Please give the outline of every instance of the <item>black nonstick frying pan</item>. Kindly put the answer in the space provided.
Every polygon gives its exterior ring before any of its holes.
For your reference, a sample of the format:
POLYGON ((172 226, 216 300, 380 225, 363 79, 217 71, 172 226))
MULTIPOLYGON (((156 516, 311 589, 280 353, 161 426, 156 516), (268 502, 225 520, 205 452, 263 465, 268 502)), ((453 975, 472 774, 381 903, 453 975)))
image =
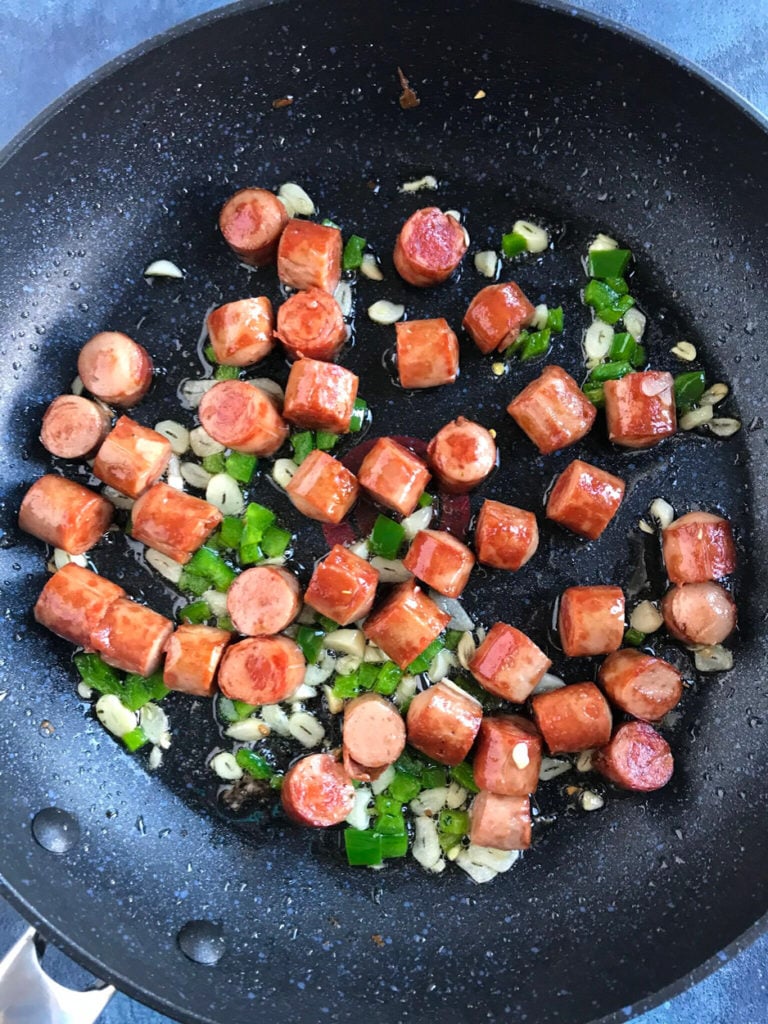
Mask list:
MULTIPOLYGON (((768 140, 760 124, 694 74, 631 39, 559 9, 521 3, 248 4, 220 13, 131 60, 70 101, 11 152, 0 173, 4 246, 0 258, 1 415, 4 473, 2 669, 0 712, 0 872, 7 895, 32 922, 96 974, 183 1021, 316 1020, 534 1020, 541 1024, 623 1018, 730 943, 748 941, 768 907, 765 767, 768 751, 764 661, 766 590, 765 360, 761 328, 768 320, 768 222, 764 181, 768 140), (539 510, 547 484, 575 453, 626 477, 630 493, 601 542, 587 546, 543 524, 540 555, 513 578, 487 573, 466 600, 471 614, 488 623, 503 617, 547 645, 551 600, 570 582, 638 585, 637 565, 649 567, 648 594, 656 587, 653 543, 640 540, 635 524, 652 498, 663 495, 679 510, 721 508, 735 523, 743 563, 736 584, 741 622, 732 673, 692 679, 678 723, 667 732, 679 765, 672 785, 650 798, 612 794, 597 815, 569 810, 558 780, 539 795, 543 816, 535 846, 509 874, 481 888, 456 871, 432 878, 411 865, 373 872, 347 869, 331 840, 272 821, 233 820, 222 812, 204 758, 219 738, 207 704, 169 697, 175 743, 156 773, 118 748, 78 701, 68 646, 36 627, 29 610, 45 578, 43 550, 14 527, 20 495, 47 464, 36 434, 46 403, 70 385, 80 344, 99 328, 124 330, 148 346, 162 372, 137 417, 147 424, 174 414, 178 377, 201 373, 195 340, 210 304, 277 289, 273 274, 249 275, 226 250, 215 228, 216 210, 235 187, 302 182, 328 218, 367 237, 383 257, 386 281, 359 285, 356 339, 346 358, 374 412, 372 431, 429 437, 446 420, 465 412, 498 429, 503 464, 481 493, 539 510), (634 290, 649 315, 649 354, 655 367, 680 369, 668 349, 680 337, 695 342, 711 380, 727 380, 743 430, 729 441, 687 434, 644 454, 610 451, 601 428, 572 451, 540 459, 502 410, 540 366, 516 366, 503 379, 465 342, 459 384, 415 397, 393 386, 386 357, 392 331, 368 322, 363 309, 378 297, 404 302, 410 316, 446 315, 454 325, 481 281, 469 260, 456 283, 421 294, 396 279, 389 257, 398 226, 411 210, 432 201, 464 211, 474 248, 486 248, 521 214, 547 222, 555 239, 555 251, 510 270, 529 295, 566 307, 566 329, 549 357, 577 374, 581 366, 580 252, 596 229, 616 234, 638 254, 634 290), (141 270, 160 255, 185 267, 185 281, 147 284, 141 270), (406 112, 398 104, 398 64, 416 85, 422 105, 406 112), (439 192, 405 197, 397 186, 428 172, 441 179, 439 192), (293 105, 274 110, 273 99, 294 95, 293 105)), ((171 601, 117 538, 94 552, 97 567, 164 611, 171 601)), ((263 480, 253 492, 296 526, 289 504, 263 480)), ((302 528, 301 561, 306 567, 322 550, 321 532, 302 528)), ((573 682, 588 669, 556 661, 556 669, 573 682)), ((288 369, 275 357, 262 371, 284 381, 288 369)))

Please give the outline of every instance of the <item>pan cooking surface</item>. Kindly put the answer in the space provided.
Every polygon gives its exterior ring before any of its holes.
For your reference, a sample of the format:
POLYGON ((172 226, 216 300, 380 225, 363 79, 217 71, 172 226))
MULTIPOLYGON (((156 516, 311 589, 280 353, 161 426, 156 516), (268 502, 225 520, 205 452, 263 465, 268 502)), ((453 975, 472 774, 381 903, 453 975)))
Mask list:
MULTIPOLYGON (((766 377, 757 326, 766 322, 766 215, 758 174, 768 147, 759 129, 697 80, 632 42, 558 13, 521 6, 473 10, 424 4, 412 12, 382 4, 332 15, 301 4, 235 13, 179 37, 102 80, 43 126, 1 170, 6 245, 0 263, 3 439, 7 481, 0 563, 5 597, 0 744, 3 768, 3 874, 14 898, 100 973, 167 1012, 191 1020, 246 1020, 256 1011, 311 1021, 367 1015, 371 1020, 519 1018, 582 1022, 640 1000, 699 964, 747 928, 765 909, 765 685, 759 650, 766 585, 758 572, 765 547, 762 408, 766 377), (651 797, 612 796, 600 814, 565 813, 551 783, 538 802, 562 813, 517 866, 490 886, 476 887, 456 870, 434 879, 412 866, 372 872, 348 870, 325 837, 271 823, 233 822, 221 817, 204 755, 219 739, 208 703, 168 698, 175 743, 157 774, 123 753, 77 699, 70 649, 34 625, 29 609, 45 579, 42 548, 12 525, 22 492, 47 464, 36 436, 42 409, 72 381, 78 347, 98 329, 125 330, 147 346, 161 369, 151 395, 135 412, 143 424, 180 415, 174 396, 179 377, 201 375, 196 340, 207 307, 250 294, 278 295, 273 270, 250 274, 238 265, 214 229, 218 207, 230 192, 249 183, 275 187, 288 179, 302 183, 325 216, 368 238, 384 261, 385 281, 358 284, 355 343, 344 356, 374 412, 372 434, 399 432, 427 438, 460 412, 496 427, 503 465, 478 494, 540 511, 546 486, 574 455, 595 461, 628 480, 628 497, 603 539, 588 545, 542 523, 542 548, 530 564, 510 577, 489 572, 466 597, 470 614, 487 623, 502 617, 547 643, 552 600, 566 584, 611 581, 627 587, 643 554, 635 525, 651 498, 665 496, 679 512, 698 506, 722 510, 735 521, 743 568, 737 586, 742 632, 733 673, 696 682, 670 735, 679 766, 671 787, 651 797), (474 250, 493 246, 519 215, 543 220, 553 229, 555 252, 508 269, 532 299, 565 306, 566 326, 547 359, 580 374, 580 254, 596 230, 612 232, 635 251, 638 270, 631 289, 650 316, 649 353, 654 367, 680 370, 667 349, 683 336, 703 352, 708 379, 733 384, 732 413, 752 427, 726 442, 686 435, 647 453, 609 452, 601 427, 575 448, 543 460, 502 410, 543 364, 516 365, 500 380, 470 343, 462 342, 462 373, 457 385, 413 397, 393 385, 386 356, 395 332, 368 322, 363 309, 380 297, 404 303, 411 318, 444 315, 454 327, 482 280, 468 258, 457 282, 421 293, 397 279, 389 259, 397 229, 412 209, 432 203, 464 211, 474 250), (32 839, 30 820, 49 805, 72 811, 80 825, 80 842, 58 857, 32 839), (213 922, 224 933, 225 951, 215 969, 201 968, 179 952, 176 933, 194 919, 213 922), (171 258, 186 270, 185 281, 145 283, 140 272, 157 257, 171 258), (397 104, 399 63, 419 90, 421 107, 404 113, 397 104), (403 196, 396 186, 428 172, 441 179, 439 192, 403 196), (547 38, 546 48, 509 45, 525 38, 547 38), (293 107, 274 111, 271 101, 294 93, 293 107)), ((166 613, 172 599, 116 538, 94 553, 98 568, 166 613)), ((306 569, 324 548, 319 528, 302 521, 297 556, 306 569)), ((263 478, 252 492, 296 527, 292 506, 263 478)), ((287 366, 273 356, 256 372, 285 381, 287 366)), ((575 682, 585 667, 555 659, 555 670, 575 682)))

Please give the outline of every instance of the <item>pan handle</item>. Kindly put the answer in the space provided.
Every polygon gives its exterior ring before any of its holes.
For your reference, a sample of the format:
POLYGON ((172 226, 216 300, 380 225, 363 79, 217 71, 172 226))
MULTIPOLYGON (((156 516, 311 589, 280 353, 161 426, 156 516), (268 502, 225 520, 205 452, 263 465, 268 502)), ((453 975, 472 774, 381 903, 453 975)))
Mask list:
POLYGON ((68 989, 49 978, 42 968, 38 947, 45 948, 34 928, 29 928, 0 963, 0 1024, 94 1024, 115 992, 113 985, 82 992, 68 989))

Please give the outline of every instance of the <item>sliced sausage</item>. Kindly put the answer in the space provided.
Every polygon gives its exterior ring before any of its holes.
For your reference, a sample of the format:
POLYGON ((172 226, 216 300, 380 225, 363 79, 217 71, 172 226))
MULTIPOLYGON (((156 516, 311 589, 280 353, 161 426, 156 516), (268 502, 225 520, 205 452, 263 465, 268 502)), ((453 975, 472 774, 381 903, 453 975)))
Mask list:
POLYGON ((301 650, 295 642, 284 636, 265 637, 250 637, 229 646, 226 650, 219 669, 218 680, 220 689, 228 698, 259 706, 279 703, 292 695, 303 682, 307 664, 301 650))
POLYGON ((522 632, 502 622, 497 622, 491 628, 469 663, 469 670, 483 688, 505 700, 520 704, 526 700, 551 665, 551 661, 541 649, 522 632))
POLYGON ((219 216, 219 225, 222 235, 229 246, 244 262, 254 266, 262 266, 274 261, 280 237, 289 219, 286 207, 272 192, 258 188, 246 188, 237 192, 224 203, 219 216))
POLYGON ((441 594, 454 598, 459 596, 465 588, 475 561, 473 553, 466 545, 445 531, 423 530, 416 534, 404 559, 404 565, 416 577, 441 594))
POLYGON ((90 650, 90 638, 111 604, 126 594, 123 588, 91 571, 70 562, 53 574, 46 583, 34 607, 34 616, 38 622, 65 640, 90 650))
POLYGON ((625 484, 623 480, 599 468, 577 459, 572 461, 556 480, 547 500, 546 513, 547 517, 575 533, 592 540, 600 536, 617 512, 625 493, 625 484))
POLYGON ((490 285, 482 289, 472 300, 463 319, 463 326, 482 353, 486 354, 496 349, 504 350, 516 340, 522 328, 530 324, 534 318, 535 310, 533 306, 516 283, 512 281, 490 285))
POLYGON ((576 443, 590 431, 596 416, 596 408, 586 397, 575 380, 562 367, 550 365, 518 395, 507 405, 507 412, 534 444, 541 454, 549 454, 576 443))
POLYGON ((530 560, 538 548, 539 536, 536 518, 533 513, 488 498, 483 504, 477 519, 475 531, 475 549, 478 560, 482 563, 496 568, 517 571, 530 560))
POLYGON ((664 560, 668 577, 674 584, 699 583, 727 576, 736 569, 736 553, 730 523, 722 517, 710 513, 696 511, 684 514, 663 530, 662 541, 664 560))
POLYGON ((470 841, 473 845, 508 851, 529 849, 531 841, 531 826, 530 803, 528 796, 507 796, 481 791, 474 798, 469 810, 470 824, 470 841))
POLYGON ((401 669, 405 670, 437 637, 450 621, 450 615, 442 611, 411 579, 394 587, 385 602, 366 619, 363 628, 366 637, 382 649, 401 669))
POLYGON ((414 511, 431 477, 424 462, 402 445, 387 436, 377 440, 365 457, 358 472, 359 483, 378 503, 406 517, 414 511))
POLYGON ((584 682, 570 685, 533 697, 531 704, 534 720, 550 753, 554 755, 560 753, 572 753, 605 745, 611 737, 612 719, 610 708, 604 696, 593 682, 584 682))
POLYGON ((234 580, 227 593, 227 610, 234 626, 241 633, 252 636, 273 635, 282 631, 295 619, 301 608, 300 588, 297 578, 283 567, 269 565, 262 565, 245 570, 234 580))
POLYGON ((482 707, 476 699, 449 681, 443 680, 416 694, 408 707, 407 716, 407 733, 408 743, 435 761, 448 765, 457 765, 466 758, 473 744, 482 720, 482 707))
POLYGON ((324 451, 314 450, 305 459, 286 487, 286 492, 293 505, 308 518, 327 523, 339 523, 348 514, 358 497, 359 489, 357 478, 339 461, 324 451))
POLYGON ((212 697, 216 689, 216 673, 225 649, 231 639, 231 635, 228 631, 201 624, 181 624, 171 636, 166 643, 163 682, 167 688, 200 697, 212 697))
POLYGON ((538 786, 542 755, 542 741, 537 729, 530 720, 518 715, 500 715, 484 718, 480 727, 473 762, 474 778, 480 789, 507 796, 525 796, 535 792, 538 786))
POLYGON ((43 417, 40 438, 42 445, 54 456, 67 459, 75 459, 86 458, 94 453, 102 443, 109 431, 111 422, 111 416, 108 410, 95 402, 81 396, 71 395, 60 395, 49 405, 43 417))
POLYGON ((455 218, 435 207, 427 207, 417 211, 408 218, 397 237, 393 257, 395 268, 402 278, 412 285, 426 287, 443 282, 455 271, 467 251, 467 243, 463 228, 455 218))
POLYGON ((306 755, 294 763, 285 774, 281 791, 281 802, 286 815, 297 824, 313 827, 327 827, 339 824, 351 813, 355 799, 355 790, 347 773, 331 754, 324 753, 306 755))
POLYGON ((701 644, 708 645, 719 644, 735 630, 737 617, 736 606, 730 594, 721 586, 712 582, 704 582, 671 587, 661 602, 661 610, 667 630, 672 636, 686 644, 692 645, 701 644))
POLYGON ((601 665, 598 676, 599 681, 611 702, 633 717, 654 723, 660 720, 679 703, 683 692, 682 676, 674 666, 663 660, 628 647, 610 654, 601 665))
POLYGON ((347 339, 347 331, 342 312, 335 298, 320 288, 311 288, 293 295, 278 308, 276 336, 282 344, 288 358, 294 360, 303 356, 309 358, 326 362, 332 361, 340 351, 347 339))
POLYGON ((562 594, 559 605, 558 628, 564 653, 569 657, 583 657, 609 653, 619 649, 623 641, 625 621, 625 601, 622 589, 614 586, 579 586, 567 588, 562 594))
POLYGON ((281 236, 277 253, 277 270, 280 281, 285 285, 298 290, 319 289, 332 295, 339 283, 341 275, 342 239, 340 229, 306 220, 290 219, 281 236))
POLYGON ((635 721, 621 725, 610 742, 598 751, 593 761, 593 767, 606 778, 622 788, 642 792, 650 792, 661 788, 669 782, 674 770, 674 759, 667 741, 649 724, 635 721))
POLYGON ((225 380, 217 383, 204 394, 199 406, 199 416, 202 426, 211 437, 228 448, 241 452, 259 455, 273 455, 282 445, 288 437, 288 427, 278 411, 273 401, 265 392, 245 381, 235 380, 225 380))
POLYGON ((19 511, 19 525, 24 531, 53 546, 64 550, 73 555, 81 554, 93 547, 104 534, 112 521, 115 507, 101 495, 79 484, 54 474, 47 474, 33 483, 24 496, 19 511))
POLYGON ((638 449, 650 447, 675 433, 677 428, 673 378, 670 373, 658 371, 642 371, 628 374, 621 379, 606 381, 604 385, 605 409, 609 440, 620 446, 638 449))
POLYGON ((368 562, 341 545, 336 544, 323 559, 317 562, 304 597, 305 603, 323 615, 343 626, 365 617, 370 611, 375 598, 378 581, 378 573, 368 562))
POLYGON ((352 778, 362 781, 369 781, 397 759, 403 752, 406 740, 405 724, 401 715, 394 705, 383 697, 373 693, 367 693, 350 701, 345 705, 343 727, 343 754, 345 767, 352 778))
POLYGON ((171 445, 167 438, 125 416, 120 416, 97 453, 93 468, 94 475, 108 485, 131 498, 137 498, 153 484, 166 471, 172 452, 171 445))
POLYGON ((78 373, 86 390, 108 404, 127 408, 136 404, 145 396, 152 383, 153 363, 148 353, 142 346, 126 335, 118 332, 103 332, 94 336, 83 346, 78 357, 78 373))
POLYGON ((475 488, 487 478, 496 465, 497 457, 497 447, 493 437, 486 428, 475 422, 461 416, 442 427, 429 443, 427 453, 430 467, 444 491, 454 494, 464 494, 475 488))
POLYGON ((274 316, 271 302, 267 297, 261 296, 230 302, 215 309, 208 315, 207 322, 208 337, 218 363, 224 365, 243 367, 257 363, 266 357, 274 348, 274 316))
POLYGON ((89 646, 108 664, 123 671, 149 677, 159 670, 167 641, 175 628, 173 622, 153 610, 126 597, 120 597, 109 605, 103 617, 91 634, 89 646))
POLYGON ((308 358, 301 358, 292 364, 286 386, 283 413, 286 420, 304 428, 339 433, 348 432, 359 385, 359 379, 355 374, 341 366, 308 358))
POLYGON ((177 490, 164 483, 157 483, 135 501, 131 515, 131 532, 134 538, 184 565, 222 521, 222 513, 209 502, 177 490))
POLYGON ((422 320, 400 321, 396 323, 396 358, 399 379, 402 387, 410 389, 435 387, 452 383, 456 380, 459 369, 459 346, 457 337, 444 318, 422 320))

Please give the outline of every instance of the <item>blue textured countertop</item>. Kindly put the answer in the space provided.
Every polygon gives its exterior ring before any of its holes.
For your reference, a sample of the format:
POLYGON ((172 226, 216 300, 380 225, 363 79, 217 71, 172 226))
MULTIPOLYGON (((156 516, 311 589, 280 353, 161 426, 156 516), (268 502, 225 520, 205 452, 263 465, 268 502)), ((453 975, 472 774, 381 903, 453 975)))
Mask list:
MULTIPOLYGON (((115 0, 2 0, 0 7, 0 147, 10 140, 23 126, 63 92, 108 61, 151 36, 196 15, 224 5, 213 0, 115 0)), ((571 7, 601 14, 641 32, 702 67, 746 97, 757 109, 768 115, 768 0, 732 0, 727 6, 719 0, 582 0, 571 7)), ((768 1019, 768 935, 731 961, 726 959, 717 973, 638 1019, 638 1024, 727 1024, 764 1024, 768 1019)), ((168 1019, 118 994, 102 1016, 103 1024, 161 1024, 168 1019)), ((46 958, 47 968, 59 982, 77 987, 88 983, 87 974, 53 950, 46 958)), ((0 900, 0 955, 25 927, 21 918, 0 900)))

